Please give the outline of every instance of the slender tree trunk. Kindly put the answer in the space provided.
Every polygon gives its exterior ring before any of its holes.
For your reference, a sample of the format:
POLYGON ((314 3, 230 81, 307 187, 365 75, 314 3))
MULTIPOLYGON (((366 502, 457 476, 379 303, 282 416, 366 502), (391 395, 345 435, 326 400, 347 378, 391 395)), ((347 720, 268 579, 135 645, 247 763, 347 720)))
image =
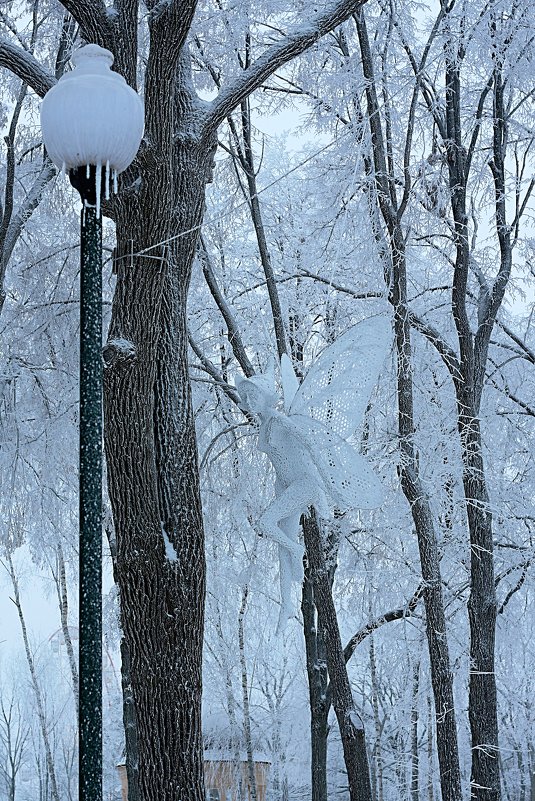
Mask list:
POLYGON ((79 705, 79 691, 78 670, 71 637, 68 624, 68 594, 66 578, 66 570, 62 547, 59 542, 56 549, 57 561, 57 572, 54 576, 57 590, 62 632, 68 657, 71 675, 76 714, 78 717, 79 705))
POLYGON ((419 801, 419 758, 418 735, 419 705, 419 687, 420 659, 415 662, 413 669, 413 686, 411 712, 411 782, 410 786, 411 796, 411 801, 419 801))
POLYGON ((283 708, 283 692, 276 689, 276 683, 274 682, 273 697, 266 696, 270 711, 273 716, 273 734, 272 738, 273 748, 273 752, 276 762, 273 779, 271 783, 274 801, 283 801, 284 797, 284 789, 287 785, 286 764, 286 753, 283 744, 282 735, 284 711, 283 708))
POLYGON ((462 798, 453 690, 453 677, 450 664, 437 537, 428 499, 419 477, 418 458, 413 442, 414 430, 411 341, 407 305, 407 284, 404 245, 400 229, 394 231, 392 298, 395 314, 394 321, 398 366, 398 424, 400 439, 401 461, 400 472, 402 489, 410 505, 418 540, 422 577, 426 583, 424 598, 426 614, 426 627, 431 669, 431 677, 435 703, 438 754, 440 769, 443 801, 458 801, 462 798))
MULTIPOLYGON (((235 791, 235 797, 234 801, 244 801, 245 797, 245 792, 241 762, 240 747, 242 740, 241 732, 239 730, 236 714, 236 701, 234 695, 233 684, 232 679, 233 667, 225 658, 225 683, 227 703, 227 708, 230 724, 230 738, 229 749, 232 753, 233 761, 232 771, 235 791)), ((223 635, 221 623, 219 618, 217 628, 222 646, 225 647, 225 641, 223 635)))
POLYGON ((33 656, 30 647, 20 595, 18 581, 10 552, 8 551, 6 558, 14 593, 14 603, 16 607, 20 623, 26 657, 30 674, 31 682, 36 704, 40 730, 45 753, 47 776, 50 781, 50 791, 53 801, 60 801, 54 761, 45 710, 43 695, 38 680, 33 656))
POLYGON ((495 181, 497 230, 501 256, 500 271, 488 296, 480 299, 477 333, 473 336, 467 308, 468 279, 470 267, 470 252, 466 206, 467 166, 461 131, 461 59, 451 38, 446 48, 446 100, 447 156, 456 248, 452 295, 452 311, 459 341, 460 375, 455 384, 457 398, 458 424, 463 464, 463 482, 471 551, 471 582, 468 612, 470 631, 469 719, 472 739, 472 764, 471 779, 472 795, 475 801, 499 801, 501 793, 498 754, 497 696, 495 674, 495 634, 497 610, 494 570, 492 519, 484 469, 479 413, 490 337, 496 314, 503 298, 511 267, 512 250, 505 215, 504 151, 506 126, 500 68, 497 63, 494 78, 494 143, 491 167, 495 181))
MULTIPOLYGON (((375 742, 373 751, 374 773, 375 785, 373 797, 379 801, 383 801, 384 797, 383 776, 383 764, 381 742, 381 728, 379 716, 379 699, 378 695, 379 691, 377 677, 374 640, 372 633, 369 642, 369 653, 371 688, 371 701, 373 713, 375 733, 375 742)), ((369 611, 371 620, 371 608, 369 611)))
MULTIPOLYGON (((121 664, 121 680, 123 723, 125 739, 125 765, 127 780, 128 801, 139 801, 139 793, 138 770, 139 760, 137 742, 137 728, 135 704, 132 691, 130 658, 125 637, 121 636, 120 644, 121 664)), ((115 532, 110 522, 105 528, 111 555, 115 583, 118 583, 116 571, 117 559, 117 546, 115 532)))
POLYGON ((0 713, 1 717, 0 728, 0 742, 4 759, 4 765, 0 765, 0 779, 4 781, 7 789, 8 801, 15 801, 17 782, 17 777, 22 766, 26 743, 29 733, 29 727, 25 728, 22 720, 20 704, 16 704, 16 714, 14 715, 15 702, 12 696, 8 704, 4 704, 4 699, 0 699, 0 713))
POLYGON ((127 645, 124 637, 122 637, 120 646, 121 658, 121 682, 123 705, 123 724, 125 736, 125 765, 128 789, 128 801, 140 801, 138 776, 139 768, 139 762, 137 740, 137 726, 135 706, 132 689, 130 660, 127 645))
POLYGON ((307 557, 309 561, 313 583, 315 601, 318 614, 318 624, 324 640, 327 665, 332 689, 333 704, 341 736, 351 801, 371 801, 372 797, 364 728, 359 715, 355 707, 345 662, 329 576, 329 572, 325 559, 321 533, 316 514, 304 518, 303 527, 307 557))
POLYGON ((429 694, 427 697, 427 727, 428 731, 427 754, 427 763, 428 769, 427 784, 428 792, 427 796, 429 801, 434 801, 434 749, 433 726, 433 718, 432 699, 429 694))
POLYGON ((328 678, 325 644, 316 617, 316 607, 314 601, 313 581, 310 564, 306 564, 303 584, 301 608, 302 608, 309 696, 311 737, 311 801, 327 801, 327 769, 328 715, 329 708, 326 698, 328 678))
POLYGON ((257 793, 251 727, 247 667, 245 656, 244 619, 247 604, 248 594, 248 588, 246 585, 242 591, 242 599, 238 619, 239 648, 241 673, 242 699, 243 707, 245 744, 247 759, 249 793, 251 801, 257 801, 257 793))
POLYGON ((251 214, 257 241, 259 253, 265 277, 270 303, 279 358, 287 352, 285 331, 281 306, 275 278, 271 261, 271 257, 266 237, 258 193, 251 133, 251 120, 249 99, 241 105, 244 149, 241 159, 246 174, 251 214))
MULTIPOLYGON (((402 490, 410 506, 418 540, 422 577, 425 582, 424 601, 426 613, 426 629, 430 659, 432 685, 435 702, 438 753, 443 801, 461 801, 461 786, 457 736, 453 694, 453 678, 450 665, 437 537, 430 505, 420 479, 417 450, 414 445, 414 432, 411 333, 407 300, 407 279, 404 237, 396 192, 395 177, 389 168, 387 155, 388 149, 381 123, 381 114, 376 92, 372 54, 363 10, 358 10, 355 17, 362 57, 364 75, 368 82, 366 91, 369 126, 372 138, 372 154, 376 196, 370 198, 370 217, 377 241, 388 246, 389 254, 382 250, 385 261, 385 275, 390 284, 389 299, 394 309, 394 324, 397 361, 398 430, 401 457, 399 470, 402 490), (384 244, 382 233, 377 227, 377 209, 382 216, 389 240, 384 244)), ((372 166, 368 160, 366 167, 369 172, 372 166)))

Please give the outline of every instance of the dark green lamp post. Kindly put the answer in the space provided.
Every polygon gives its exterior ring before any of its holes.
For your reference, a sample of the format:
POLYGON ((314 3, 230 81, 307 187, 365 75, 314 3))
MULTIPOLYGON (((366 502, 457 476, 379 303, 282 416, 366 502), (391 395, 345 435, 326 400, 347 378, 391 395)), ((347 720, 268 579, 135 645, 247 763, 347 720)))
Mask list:
POLYGON ((138 96, 117 73, 112 72, 113 54, 97 45, 86 45, 73 55, 74 70, 65 74, 44 98, 41 109, 41 123, 44 143, 50 157, 55 164, 68 172, 71 183, 79 191, 83 206, 81 218, 80 307, 80 431, 79 470, 79 676, 79 801, 102 801, 102 617, 101 610, 102 576, 102 237, 101 200, 109 197, 110 183, 115 190, 117 175, 129 166, 137 153, 143 132, 143 106, 138 96))

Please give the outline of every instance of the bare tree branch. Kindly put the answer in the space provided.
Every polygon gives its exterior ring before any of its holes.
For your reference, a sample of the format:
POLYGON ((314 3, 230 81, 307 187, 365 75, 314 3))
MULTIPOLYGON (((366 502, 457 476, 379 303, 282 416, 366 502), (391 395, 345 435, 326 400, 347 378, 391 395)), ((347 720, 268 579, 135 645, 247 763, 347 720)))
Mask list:
POLYGON ((201 369, 211 376, 215 384, 221 388, 229 398, 237 405, 241 402, 236 389, 225 381, 221 373, 210 360, 206 357, 201 348, 190 333, 188 333, 188 340, 191 348, 201 363, 201 369))
POLYGON ((409 310, 409 320, 411 327, 420 332, 436 349, 449 371, 454 381, 460 380, 461 376, 458 358, 454 350, 448 344, 437 330, 413 312, 409 310))
POLYGON ((0 67, 3 67, 11 71, 27 84, 39 97, 43 97, 46 93, 56 82, 55 78, 43 68, 39 62, 28 52, 19 47, 17 47, 4 40, 0 39, 0 67))
POLYGON ((212 104, 211 109, 205 121, 204 128, 206 133, 215 130, 224 119, 245 99, 279 68, 306 50, 321 38, 346 20, 365 4, 366 0, 338 0, 324 13, 313 15, 310 11, 310 20, 291 31, 277 43, 270 47, 237 78, 222 90, 212 104))
POLYGON ((255 372, 245 350, 238 325, 230 308, 220 289, 215 276, 210 256, 207 250, 205 243, 201 236, 200 248, 199 251, 203 267, 203 273, 213 298, 221 313, 227 326, 228 340, 234 354, 241 368, 247 377, 251 377, 255 372))
POLYGON ((37 207, 41 199, 44 190, 46 186, 56 174, 57 170, 48 157, 45 156, 40 170, 25 198, 15 214, 13 215, 7 228, 5 239, 0 257, 0 281, 3 280, 3 273, 11 256, 16 243, 21 233, 25 223, 37 207))
POLYGON ((529 568, 533 560, 529 559, 523 565, 516 565, 514 569, 522 568, 521 574, 516 584, 510 589, 498 610, 497 614, 503 614, 507 605, 515 593, 521 589, 526 579, 529 568))
MULTIPOLYGON (((425 590, 425 584, 423 581, 417 588, 413 595, 405 606, 399 608, 385 613, 367 624, 353 635, 344 648, 343 653, 344 659, 346 663, 350 660, 358 645, 367 637, 380 627, 389 622, 393 622, 411 616, 415 610, 425 590)), ((332 701, 332 690, 329 682, 326 694, 326 703, 329 708, 332 701)))
POLYGON ((527 346, 525 342, 521 339, 504 323, 500 319, 496 319, 496 324, 514 341, 524 354, 523 358, 535 365, 535 352, 527 346))

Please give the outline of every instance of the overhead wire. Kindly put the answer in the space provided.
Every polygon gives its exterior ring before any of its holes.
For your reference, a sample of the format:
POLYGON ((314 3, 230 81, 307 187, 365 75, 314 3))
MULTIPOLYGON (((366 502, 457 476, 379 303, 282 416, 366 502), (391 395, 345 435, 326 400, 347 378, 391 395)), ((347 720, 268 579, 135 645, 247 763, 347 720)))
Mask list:
MULTIPOLYGON (((205 219, 199 224, 141 250, 126 254, 122 256, 118 257, 117 261, 127 258, 128 259, 148 254, 152 251, 162 248, 173 242, 199 230, 204 226, 214 225, 230 216, 243 207, 249 202, 244 200, 228 211, 223 213, 217 217, 205 219)), ((294 166, 268 184, 257 191, 255 198, 267 191, 320 155, 327 150, 340 142, 340 140, 351 135, 354 131, 350 130, 344 131, 341 135, 310 155, 298 164, 294 166)), ((160 259, 162 257, 151 257, 160 259)))

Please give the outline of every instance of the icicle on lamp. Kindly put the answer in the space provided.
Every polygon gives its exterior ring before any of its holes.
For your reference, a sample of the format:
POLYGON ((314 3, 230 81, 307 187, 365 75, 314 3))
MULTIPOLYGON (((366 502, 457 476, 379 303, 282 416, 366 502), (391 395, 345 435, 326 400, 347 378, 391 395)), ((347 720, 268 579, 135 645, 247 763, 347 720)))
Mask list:
POLYGON ((102 191, 108 198, 112 179, 116 191, 116 177, 130 165, 138 150, 143 133, 144 115, 141 99, 118 73, 112 72, 113 56, 111 52, 91 43, 75 52, 71 57, 76 69, 63 75, 58 82, 46 95, 41 106, 41 125, 44 143, 51 160, 63 171, 68 171, 73 184, 85 198, 81 188, 94 176, 92 190, 88 189, 95 206, 99 207, 102 191))
POLYGON ((63 75, 45 97, 41 107, 41 124, 44 144, 51 159, 61 169, 68 172, 71 183, 79 191, 82 201, 80 292, 80 407, 79 520, 80 532, 79 565, 80 688, 79 697, 79 801, 102 801, 102 456, 102 223, 100 211, 101 199, 109 197, 110 181, 117 190, 117 175, 129 166, 137 153, 142 136, 144 112, 141 100, 120 75, 111 71, 113 53, 96 45, 86 45, 73 55, 74 70, 63 75))

